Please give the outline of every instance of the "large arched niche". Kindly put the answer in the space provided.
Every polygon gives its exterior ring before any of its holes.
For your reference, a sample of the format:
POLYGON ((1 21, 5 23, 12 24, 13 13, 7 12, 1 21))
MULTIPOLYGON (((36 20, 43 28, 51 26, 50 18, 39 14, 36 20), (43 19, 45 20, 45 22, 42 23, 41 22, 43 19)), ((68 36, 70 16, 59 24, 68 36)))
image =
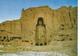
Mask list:
POLYGON ((37 23, 36 26, 41 25, 39 24, 44 25, 45 25, 44 22, 43 17, 38 17, 37 23))
POLYGON ((35 37, 35 45, 40 46, 47 45, 47 41, 46 34, 46 26, 44 22, 43 17, 38 17, 36 26, 35 37))

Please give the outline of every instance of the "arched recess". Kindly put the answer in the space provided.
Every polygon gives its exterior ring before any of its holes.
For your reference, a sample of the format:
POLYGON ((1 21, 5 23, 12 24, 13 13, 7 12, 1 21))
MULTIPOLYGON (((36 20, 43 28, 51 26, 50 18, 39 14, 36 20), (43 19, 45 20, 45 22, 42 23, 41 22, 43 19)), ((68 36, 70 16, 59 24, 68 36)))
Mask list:
POLYGON ((37 21, 36 27, 36 31, 34 32, 36 32, 35 39, 35 44, 36 46, 40 46, 47 45, 47 41, 46 34, 46 25, 44 23, 43 17, 39 17, 37 21), (45 45, 45 43, 46 43, 46 44, 45 45))

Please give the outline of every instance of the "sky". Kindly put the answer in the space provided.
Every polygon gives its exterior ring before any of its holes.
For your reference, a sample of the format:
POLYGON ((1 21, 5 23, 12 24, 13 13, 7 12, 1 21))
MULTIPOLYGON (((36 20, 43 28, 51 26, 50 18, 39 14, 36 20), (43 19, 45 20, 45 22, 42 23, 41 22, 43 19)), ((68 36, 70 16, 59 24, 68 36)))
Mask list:
POLYGON ((62 6, 77 6, 77 0, 0 0, 0 22, 7 21, 5 20, 10 20, 19 19, 21 14, 21 12, 23 8, 26 9, 30 8, 31 7, 45 6, 47 5, 51 8, 56 9, 62 6))

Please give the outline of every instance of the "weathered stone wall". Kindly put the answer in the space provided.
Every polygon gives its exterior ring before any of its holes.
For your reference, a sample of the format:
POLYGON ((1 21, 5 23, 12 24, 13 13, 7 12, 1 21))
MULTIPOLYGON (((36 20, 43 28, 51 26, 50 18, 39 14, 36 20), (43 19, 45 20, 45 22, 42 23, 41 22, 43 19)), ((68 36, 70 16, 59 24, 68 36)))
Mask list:
POLYGON ((12 21, 8 21, 4 22, 0 25, 0 30, 4 30, 5 31, 9 34, 15 36, 16 35, 20 35, 21 33, 21 27, 20 20, 16 20, 12 21))
POLYGON ((52 9, 51 9, 46 6, 45 7, 31 8, 23 11, 22 18, 21 16, 22 27, 22 31, 24 35, 24 38, 33 40, 34 42, 35 34, 36 26, 38 18, 41 17, 43 18, 44 23, 46 26, 47 36, 46 34, 47 37, 45 38, 49 38, 50 33, 51 34, 49 29, 48 28, 48 27, 52 29, 52 13, 53 15, 52 9), (28 32, 28 33, 27 34, 27 32, 28 32))
POLYGON ((7 35, 11 37, 15 36, 19 36, 23 38, 24 39, 29 40, 33 42, 35 42, 34 38, 35 40, 35 33, 37 21, 39 17, 42 17, 44 21, 44 23, 46 26, 46 33, 47 31, 46 38, 48 39, 48 43, 49 42, 52 40, 56 41, 55 40, 59 41, 63 40, 76 39, 76 33, 75 35, 76 31, 76 28, 77 24, 76 26, 77 22, 77 8, 75 7, 65 7, 65 6, 58 9, 52 9, 47 6, 42 6, 44 7, 36 7, 23 10, 25 9, 23 9, 21 14, 21 18, 19 20, 7 21, 0 24, 0 30, 4 30, 9 34, 7 35))
POLYGON ((77 29, 75 29, 77 17, 77 9, 72 7, 62 7, 58 9, 54 9, 56 10, 50 8, 46 6, 43 7, 31 8, 30 8, 26 10, 23 10, 22 13, 21 21, 22 25, 22 29, 23 37, 27 39, 33 39, 33 41, 35 37, 35 33, 37 21, 39 17, 42 17, 46 26, 47 35, 46 36, 48 37, 46 37, 48 40, 49 42, 53 37, 54 41, 56 37, 58 41, 59 40, 62 40, 64 37, 66 40, 70 38, 69 37, 73 38, 70 36, 74 35, 75 32, 73 32, 77 29))
MULTIPOLYGON (((16 52, 21 51, 42 51, 42 52, 46 51, 50 52, 48 51, 57 51, 62 53, 63 52, 70 56, 76 56, 77 54, 77 7, 64 7, 66 6, 56 9, 52 9, 47 6, 42 6, 44 7, 37 7, 26 9, 24 10, 23 8, 20 19, 19 20, 7 21, 0 24, 0 45, 4 47, 0 47, 2 51, 3 50, 5 52, 9 52, 13 51, 11 52, 18 51, 16 52), (37 38, 36 35, 36 26, 37 22, 40 17, 43 18, 44 24, 46 29, 45 33, 46 31, 46 35, 44 34, 46 37, 42 40, 38 40, 38 38, 36 42, 35 38, 37 38), (48 45, 42 46, 42 44, 39 46, 33 45, 38 41, 42 42, 41 41, 44 43, 45 40, 48 45)), ((41 31, 43 31, 42 29, 41 31)), ((39 30, 38 32, 40 32, 39 30)))

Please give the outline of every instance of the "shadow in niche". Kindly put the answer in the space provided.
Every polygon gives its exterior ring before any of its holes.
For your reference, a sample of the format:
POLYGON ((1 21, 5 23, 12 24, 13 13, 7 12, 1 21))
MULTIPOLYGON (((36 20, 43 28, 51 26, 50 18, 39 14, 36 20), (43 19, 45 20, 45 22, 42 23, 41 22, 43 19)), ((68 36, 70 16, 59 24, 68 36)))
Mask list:
POLYGON ((36 44, 34 45, 38 46, 42 46, 47 45, 47 41, 45 44, 46 39, 45 41, 46 37, 45 38, 46 34, 46 27, 43 20, 43 17, 39 17, 37 21, 36 28, 36 39, 35 37, 36 41, 35 39, 36 44), (42 33, 43 34, 38 34, 38 33, 42 33), (41 40, 42 40, 42 41, 41 42, 41 40), (38 42, 39 42, 39 43, 38 44, 38 42))
POLYGON ((39 17, 37 22, 36 26, 43 25, 41 26, 45 26, 44 22, 42 17, 39 17))

